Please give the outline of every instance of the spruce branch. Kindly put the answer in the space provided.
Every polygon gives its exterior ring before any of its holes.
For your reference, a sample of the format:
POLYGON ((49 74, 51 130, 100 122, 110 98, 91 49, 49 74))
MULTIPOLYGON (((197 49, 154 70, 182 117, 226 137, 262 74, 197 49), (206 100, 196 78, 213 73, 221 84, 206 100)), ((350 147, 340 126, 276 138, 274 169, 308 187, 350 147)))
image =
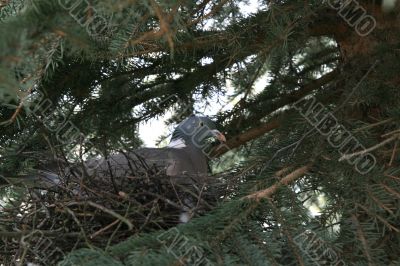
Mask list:
MULTIPOLYGON (((257 112, 246 118, 246 120, 251 121, 257 121, 283 107, 289 104, 292 104, 311 93, 325 85, 333 81, 340 75, 340 71, 337 68, 321 77, 301 86, 301 88, 292 92, 280 95, 273 101, 268 106, 268 108, 264 108, 257 112)), ((241 108, 250 108, 251 106, 260 105, 264 102, 262 98, 255 99, 241 104, 241 108)), ((225 117, 231 116, 235 114, 238 110, 233 109, 233 112, 228 113, 225 117)))
POLYGON ((358 203, 356 203, 356 206, 360 207, 363 210, 370 216, 375 218, 379 220, 387 227, 391 230, 396 231, 394 232, 400 233, 400 230, 391 224, 384 218, 380 215, 379 215, 375 212, 374 212, 363 205, 358 203))
POLYGON ((11 0, 1 0, 0 3, 0 10, 9 4, 11 0))
MULTIPOLYGON (((213 16, 218 12, 219 12, 224 5, 231 0, 222 0, 219 4, 215 5, 210 12, 193 20, 188 23, 188 26, 191 26, 196 24, 201 21, 213 16)), ((210 1, 204 1, 204 3, 200 4, 200 7, 206 4, 210 1)))
POLYGON ((177 11, 179 6, 179 0, 178 3, 173 8, 170 14, 166 15, 162 10, 159 4, 157 4, 154 0, 150 0, 151 5, 154 10, 155 13, 159 20, 160 24, 160 29, 159 34, 161 35, 165 35, 171 51, 173 53, 174 49, 174 45, 171 27, 170 26, 171 21, 172 23, 173 18, 177 11))
POLYGON ((395 135, 391 137, 369 148, 356 152, 349 154, 344 154, 340 159, 339 157, 339 162, 344 160, 348 160, 356 156, 363 155, 367 153, 375 150, 395 140, 399 139, 400 135, 395 135))
POLYGON ((295 243, 292 235, 289 230, 290 226, 287 225, 281 210, 277 208, 273 201, 268 197, 267 198, 267 199, 270 205, 271 206, 276 218, 280 225, 279 228, 283 235, 285 235, 288 241, 290 249, 291 249, 295 256, 297 263, 301 266, 305 266, 304 260, 301 257, 299 248, 295 243))
POLYGON ((365 126, 355 129, 354 132, 359 132, 369 129, 385 124, 393 121, 393 118, 388 118, 390 119, 384 119, 386 120, 379 121, 375 123, 369 124, 365 126))
POLYGON ((370 198, 380 207, 388 212, 392 215, 394 215, 394 212, 382 202, 368 189, 367 192, 370 198))
POLYGON ((267 122, 262 124, 254 128, 252 128, 230 139, 223 145, 218 146, 211 152, 211 156, 214 157, 218 157, 222 155, 230 150, 238 147, 265 134, 266 133, 271 131, 274 129, 278 128, 280 125, 280 120, 279 118, 275 118, 267 122))
POLYGON ((275 194, 278 189, 283 186, 287 186, 306 174, 311 167, 313 165, 309 164, 308 164, 299 168, 298 168, 289 174, 284 177, 276 183, 266 189, 262 190, 256 192, 246 196, 241 199, 249 199, 258 201, 264 198, 269 198, 274 194, 275 194))
MULTIPOLYGON (((387 184, 380 183, 380 184, 385 190, 399 199, 400 199, 400 193, 386 185, 387 184)), ((400 178, 389 175, 385 175, 392 178, 396 180, 396 181, 400 181, 400 178)))
POLYGON ((26 95, 22 97, 20 102, 13 114, 9 119, 5 121, 0 123, 0 125, 9 125, 13 123, 17 120, 17 118, 22 111, 24 105, 24 101, 27 95, 28 96, 30 94, 33 88, 33 86, 29 88, 25 94, 26 95))
MULTIPOLYGON (((9 119, 5 121, 0 123, 0 125, 9 125, 13 123, 17 120, 17 118, 22 111, 25 103, 25 101, 32 92, 34 85, 33 85, 29 87, 27 91, 18 93, 18 94, 20 98, 20 102, 17 107, 13 114, 9 119)), ((19 82, 22 84, 24 84, 30 80, 35 77, 37 81, 38 80, 40 79, 44 72, 44 68, 41 68, 37 71, 36 71, 35 75, 29 75, 19 82)))
POLYGON ((368 266, 376 265, 375 264, 373 261, 368 244, 367 240, 362 229, 361 225, 358 220, 356 216, 357 215, 352 214, 351 216, 351 220, 352 220, 356 228, 358 237, 361 243, 363 248, 363 252, 367 258, 368 262, 368 266))

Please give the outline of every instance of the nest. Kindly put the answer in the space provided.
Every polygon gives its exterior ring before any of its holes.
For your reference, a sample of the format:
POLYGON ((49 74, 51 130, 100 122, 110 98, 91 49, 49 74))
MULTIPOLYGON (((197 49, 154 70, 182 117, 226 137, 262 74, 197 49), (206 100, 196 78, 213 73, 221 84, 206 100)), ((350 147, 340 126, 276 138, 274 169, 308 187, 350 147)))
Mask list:
POLYGON ((200 183, 193 179, 181 177, 181 180, 192 180, 188 182, 177 182, 163 172, 147 168, 147 171, 138 173, 132 172, 116 177, 111 173, 106 177, 99 178, 93 177, 79 178, 74 174, 61 175, 58 184, 40 181, 30 186, 23 183, 7 187, 8 195, 1 204, 0 223, 0 265, 24 265, 28 262, 43 265, 53 265, 69 252, 78 248, 90 246, 103 249, 139 233, 163 229, 167 229, 196 216, 202 215, 212 209, 227 191, 226 186, 216 177, 210 177, 200 183))

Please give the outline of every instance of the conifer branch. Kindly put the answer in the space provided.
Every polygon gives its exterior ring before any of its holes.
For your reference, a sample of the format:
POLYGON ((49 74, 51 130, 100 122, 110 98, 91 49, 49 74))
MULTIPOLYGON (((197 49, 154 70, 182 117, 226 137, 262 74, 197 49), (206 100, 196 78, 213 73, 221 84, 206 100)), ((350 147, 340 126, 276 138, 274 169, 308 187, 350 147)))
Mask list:
POLYGON ((299 178, 305 175, 312 165, 310 164, 309 164, 302 167, 298 168, 289 174, 284 177, 276 183, 266 189, 258 191, 249 195, 244 197, 243 199, 249 199, 258 201, 264 198, 270 198, 280 187, 289 185, 295 181, 299 178))
MULTIPOLYGON (((210 12, 188 23, 188 26, 191 26, 198 23, 200 21, 208 18, 211 17, 217 13, 229 0, 222 0, 218 5, 214 6, 210 12)), ((207 2, 209 1, 205 1, 205 3, 207 2)))
POLYGON ((289 230, 290 227, 285 223, 284 217, 281 211, 275 205, 272 200, 268 197, 267 199, 270 205, 271 206, 277 220, 280 224, 280 228, 281 232, 285 235, 288 241, 290 249, 291 249, 295 256, 296 260, 300 266, 305 266, 305 264, 300 254, 298 246, 294 243, 293 237, 289 230))
POLYGON ((271 131, 274 129, 278 128, 280 125, 280 121, 279 123, 280 118, 275 118, 254 128, 252 128, 228 140, 225 144, 226 145, 221 145, 215 148, 213 152, 211 154, 212 157, 218 157, 222 155, 230 150, 238 147, 265 134, 266 133, 271 131))
MULTIPOLYGON (((332 71, 319 78, 309 82, 309 83, 304 85, 298 90, 283 95, 272 104, 265 108, 266 112, 261 111, 247 119, 251 120, 258 120, 267 115, 286 105, 294 103, 307 95, 334 80, 339 76, 340 72, 338 69, 332 71)), ((258 100, 246 103, 243 107, 247 108, 256 104, 260 104, 262 102, 258 100)))
POLYGON ((356 202, 356 206, 357 206, 364 210, 369 216, 374 217, 374 218, 379 220, 387 227, 391 230, 396 231, 394 232, 400 233, 400 229, 397 228, 391 224, 384 218, 380 215, 379 215, 361 204, 357 203, 356 202))
MULTIPOLYGON (((382 183, 379 184, 387 191, 391 194, 393 195, 399 199, 400 199, 400 193, 393 189, 382 183)), ((389 175, 385 175, 392 178, 396 180, 397 182, 398 180, 399 182, 400 178, 389 175)))
MULTIPOLYGON (((301 87, 300 89, 287 94, 283 95, 266 108, 260 109, 255 113, 246 118, 247 121, 257 121, 281 108, 289 104, 292 104, 309 94, 325 85, 334 80, 339 76, 340 72, 337 68, 321 77, 301 87)), ((232 109, 232 111, 223 117, 224 119, 237 113, 237 112, 255 105, 260 105, 262 102, 261 98, 256 100, 247 102, 241 102, 241 109, 232 109)), ((229 148, 234 148, 232 145, 232 147, 228 144, 229 148)), ((236 124, 236 120, 232 123, 236 124)))
POLYGON ((356 156, 363 155, 367 153, 377 149, 392 141, 399 139, 400 135, 395 135, 369 148, 356 152, 349 154, 344 154, 339 160, 339 161, 348 160, 356 156))
POLYGON ((3 0, 1 1, 0 2, 0 10, 9 4, 10 0, 3 0))
POLYGON ((367 241, 362 229, 361 225, 358 220, 356 216, 353 213, 351 216, 351 220, 352 220, 356 228, 358 236, 363 248, 363 252, 367 258, 368 264, 370 266, 374 265, 370 252, 367 241))
POLYGON ((170 26, 170 23, 172 20, 177 11, 177 8, 180 6, 177 3, 171 12, 168 16, 163 12, 159 4, 157 4, 154 0, 150 0, 151 5, 154 10, 155 13, 159 20, 160 24, 160 29, 159 34, 164 35, 165 35, 170 48, 173 54, 174 48, 174 44, 170 26))
POLYGON ((24 105, 24 101, 26 98, 31 92, 33 88, 34 87, 30 87, 25 94, 21 99, 20 102, 17 107, 13 114, 9 119, 4 122, 0 123, 1 124, 8 125, 14 123, 19 115, 22 111, 24 105))

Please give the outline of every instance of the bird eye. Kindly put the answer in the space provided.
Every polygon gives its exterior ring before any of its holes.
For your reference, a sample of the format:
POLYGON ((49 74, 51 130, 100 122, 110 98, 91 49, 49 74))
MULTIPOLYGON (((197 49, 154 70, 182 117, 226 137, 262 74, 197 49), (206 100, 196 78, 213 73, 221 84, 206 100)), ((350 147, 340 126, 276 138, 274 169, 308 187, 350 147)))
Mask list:
POLYGON ((200 122, 200 126, 203 126, 205 124, 202 122, 200 122))

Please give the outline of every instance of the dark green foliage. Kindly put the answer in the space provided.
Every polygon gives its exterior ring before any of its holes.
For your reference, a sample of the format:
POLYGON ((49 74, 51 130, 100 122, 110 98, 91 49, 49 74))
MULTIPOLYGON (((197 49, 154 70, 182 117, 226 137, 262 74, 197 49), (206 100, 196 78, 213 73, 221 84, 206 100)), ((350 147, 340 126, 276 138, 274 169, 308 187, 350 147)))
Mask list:
MULTIPOLYGON (((129 150, 142 145, 137 128, 140 123, 172 111, 174 116, 167 122, 173 123, 192 113, 200 113, 203 107, 224 99, 237 97, 233 107, 215 114, 235 149, 212 164, 221 171, 215 178, 227 187, 214 210, 185 224, 169 228, 141 230, 118 244, 102 243, 77 238, 77 246, 85 249, 68 248, 69 253, 59 265, 337 265, 400 265, 400 245, 400 198, 398 138, 400 123, 399 66, 398 7, 388 13, 382 13, 379 1, 358 1, 379 24, 368 36, 361 37, 329 4, 318 1, 258 1, 258 9, 249 15, 243 11, 247 1, 163 1, 143 0, 81 1, 78 8, 79 21, 56 1, 44 0, 16 1, 0 1, 0 175, 6 177, 26 173, 49 157, 66 158, 72 147, 80 147, 84 151, 94 146, 104 154, 110 154, 121 149, 129 150), (41 95, 52 102, 47 112, 61 112, 91 143, 63 143, 49 126, 56 126, 60 116, 43 122, 44 114, 36 114, 23 97, 28 96, 33 98, 41 95), (354 137, 362 146, 332 146, 333 135, 319 133, 321 116, 315 112, 304 115, 312 104, 318 103, 335 118, 342 131, 354 137), (356 168, 359 162, 354 158, 343 158, 344 154, 357 153, 367 148, 377 161, 368 173, 360 173, 356 168), (269 188, 275 189, 258 201, 243 198, 269 188), (279 183, 305 165, 308 169, 285 184, 279 183), (92 16, 101 17, 106 23, 96 27, 89 23, 92 16), (255 90, 255 84, 263 76, 267 81, 260 90, 255 90), (299 99, 303 105, 295 104, 299 99)), ((23 205, 20 191, 6 187, 0 194, 5 196, 0 208, 23 205)), ((22 239, 14 236, 18 259, 23 257, 18 242, 22 239)), ((37 224, 28 224, 29 230, 37 229, 37 224)))

